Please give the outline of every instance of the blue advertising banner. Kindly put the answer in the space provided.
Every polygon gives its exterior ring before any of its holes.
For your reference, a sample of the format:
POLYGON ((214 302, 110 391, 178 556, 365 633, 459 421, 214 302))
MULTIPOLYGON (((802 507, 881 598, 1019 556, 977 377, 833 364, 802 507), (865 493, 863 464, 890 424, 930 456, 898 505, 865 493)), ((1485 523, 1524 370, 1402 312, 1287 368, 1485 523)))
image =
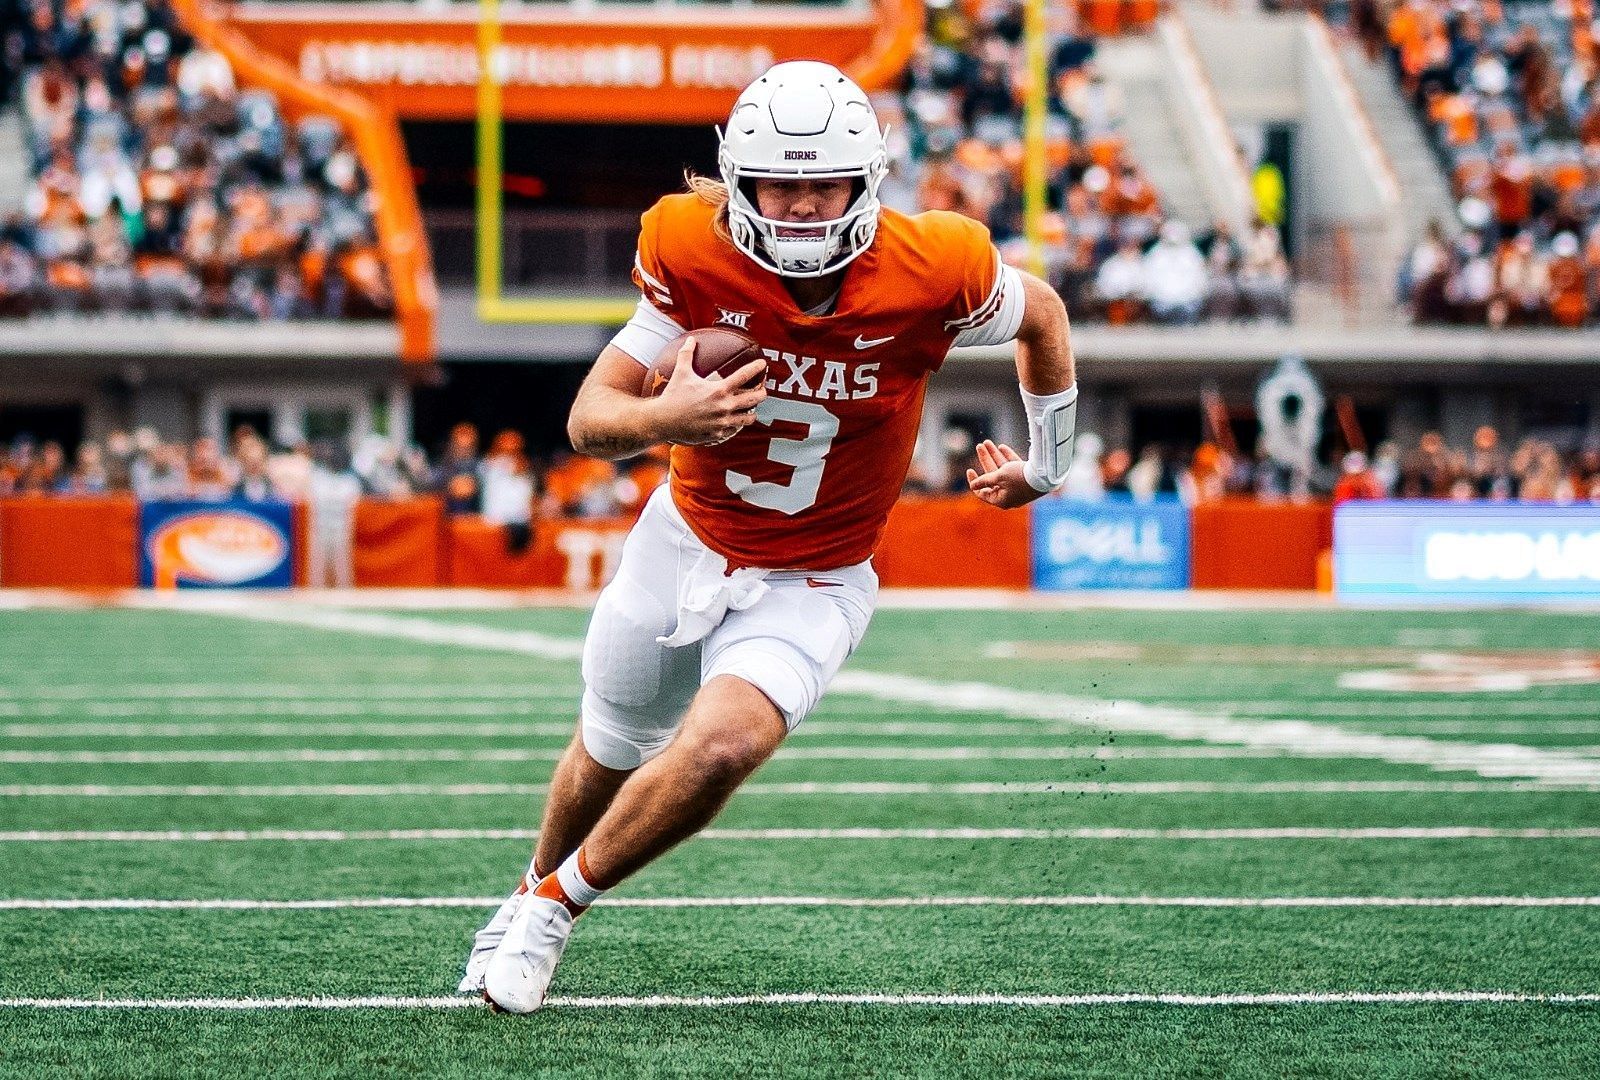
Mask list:
POLYGON ((1190 575, 1190 513, 1176 498, 1139 502, 1120 497, 1096 501, 1047 498, 1031 503, 1033 584, 1041 590, 1097 589, 1185 589, 1190 575))
POLYGON ((284 587, 292 586, 293 546, 291 507, 284 502, 145 502, 140 507, 139 569, 141 586, 168 588, 284 587))
POLYGON ((1600 600, 1600 506, 1494 503, 1460 503, 1416 500, 1345 503, 1336 509, 1334 519, 1334 573, 1337 597, 1362 601, 1439 602, 1600 600))

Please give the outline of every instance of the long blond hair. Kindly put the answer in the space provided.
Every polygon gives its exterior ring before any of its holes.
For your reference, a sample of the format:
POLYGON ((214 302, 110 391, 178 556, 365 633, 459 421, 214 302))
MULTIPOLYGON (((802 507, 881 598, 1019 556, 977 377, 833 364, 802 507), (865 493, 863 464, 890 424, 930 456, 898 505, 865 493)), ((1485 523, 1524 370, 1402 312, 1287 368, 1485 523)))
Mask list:
POLYGON ((725 184, 719 180, 698 174, 690 170, 685 170, 685 183, 688 190, 702 201, 717 208, 713 226, 714 230, 718 236, 731 242, 732 237, 728 222, 729 191, 725 184))

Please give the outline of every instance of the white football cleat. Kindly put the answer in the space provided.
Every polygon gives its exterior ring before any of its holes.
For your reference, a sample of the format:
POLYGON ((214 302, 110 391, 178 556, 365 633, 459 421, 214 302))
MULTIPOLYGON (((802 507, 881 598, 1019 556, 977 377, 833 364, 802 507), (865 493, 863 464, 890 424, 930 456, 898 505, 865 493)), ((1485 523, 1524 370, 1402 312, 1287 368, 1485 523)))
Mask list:
POLYGON ((573 924, 573 917, 565 904, 530 892, 517 911, 502 941, 489 960, 484 973, 484 995, 490 1003, 504 1011, 517 1014, 531 1013, 541 1007, 554 972, 566 946, 573 924))
POLYGON ((484 973, 491 957, 505 936, 506 932, 522 902, 529 893, 520 884, 518 890, 502 903, 488 923, 475 934, 463 976, 456 993, 477 994, 484 990, 484 973))

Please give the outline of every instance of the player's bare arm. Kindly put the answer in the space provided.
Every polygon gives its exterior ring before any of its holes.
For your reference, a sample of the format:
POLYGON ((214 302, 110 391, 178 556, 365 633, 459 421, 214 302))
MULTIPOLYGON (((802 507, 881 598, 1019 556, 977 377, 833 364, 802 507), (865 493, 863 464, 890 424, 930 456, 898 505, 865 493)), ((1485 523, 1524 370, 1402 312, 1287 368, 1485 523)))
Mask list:
POLYGON ((1071 456, 1072 418, 1076 395, 1075 366, 1071 348, 1069 321, 1063 301, 1047 283, 1030 274, 1019 272, 1025 295, 1024 314, 1017 333, 1016 360, 1019 380, 1029 414, 1030 452, 1028 459, 1007 445, 985 439, 976 449, 982 471, 968 469, 968 486, 981 500, 1005 510, 1023 506, 1045 495, 1058 485, 1071 456))
POLYGON ((767 395, 764 384, 748 385, 765 366, 757 360, 729 379, 702 378, 692 370, 693 338, 684 342, 670 382, 657 398, 643 397, 646 368, 615 345, 606 346, 579 390, 569 418, 568 434, 575 451, 608 460, 629 457, 661 442, 703 446, 723 441, 754 421, 754 410, 767 395))

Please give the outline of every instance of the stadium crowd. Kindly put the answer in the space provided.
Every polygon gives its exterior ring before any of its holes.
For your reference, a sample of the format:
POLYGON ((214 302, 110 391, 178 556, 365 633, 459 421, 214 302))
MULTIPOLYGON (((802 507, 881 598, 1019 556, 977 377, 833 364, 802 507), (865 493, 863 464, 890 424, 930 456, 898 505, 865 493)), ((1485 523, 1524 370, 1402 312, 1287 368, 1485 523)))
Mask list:
POLYGON ((253 320, 382 317, 393 309, 387 278, 377 247, 369 192, 358 158, 333 120, 312 115, 291 126, 269 92, 240 90, 227 60, 186 35, 166 0, 3 0, 0 69, 18 76, 0 94, 19 93, 25 125, 30 183, 23 210, 0 221, 0 316, 21 316, 36 312, 156 312, 253 320))
MULTIPOLYGON (((1315 464, 1302 476, 1263 455, 1251 456, 1207 441, 1192 449, 1159 442, 1150 442, 1135 450, 1105 447, 1097 434, 1084 432, 1060 497, 1094 499, 1117 495, 1139 499, 1173 495, 1190 505, 1227 498, 1254 498, 1266 501, 1329 498, 1338 503, 1350 499, 1416 498, 1461 501, 1600 502, 1600 441, 1592 441, 1568 455, 1546 440, 1528 437, 1509 450, 1495 428, 1481 427, 1468 448, 1449 447, 1438 432, 1425 433, 1413 446, 1385 440, 1370 454, 1350 450, 1335 460, 1315 464)), ((950 429, 945 447, 950 481, 942 485, 914 467, 907 489, 917 493, 965 492, 965 469, 972 459, 972 437, 960 429, 950 429)))
MULTIPOLYGON (((1054 36, 1048 64, 1047 205, 1043 231, 1045 271, 1077 318, 1101 319, 1117 325, 1145 320, 1182 325, 1204 319, 1289 318, 1291 274, 1279 231, 1281 205, 1267 207, 1247 235, 1235 235, 1223 224, 1194 237, 1185 225, 1164 215, 1153 183, 1129 154, 1122 133, 1125 106, 1118 88, 1098 69, 1094 39, 1071 31, 1054 36)), ((1022 4, 1004 0, 969 18, 966 5, 930 6, 929 33, 909 63, 897 95, 880 106, 880 119, 889 127, 890 171, 879 194, 886 205, 908 212, 934 208, 959 212, 986 222, 1008 261, 1021 262, 1026 247, 1022 231, 1022 4)), ((1051 13, 1070 27, 1076 16, 1069 5, 1051 13)))
POLYGON ((20 437, 0 450, 0 496, 129 494, 144 500, 317 502, 325 489, 336 486, 355 497, 398 498, 430 494, 441 497, 452 514, 478 514, 502 524, 526 524, 532 515, 598 517, 637 511, 666 474, 664 447, 619 464, 562 452, 540 463, 531 461, 520 433, 502 430, 484 450, 476 427, 458 423, 432 462, 419 446, 398 447, 380 436, 364 442, 354 454, 332 439, 275 447, 250 426, 240 426, 225 444, 206 436, 186 442, 162 440, 152 428, 112 432, 103 440, 84 440, 70 457, 59 442, 20 437))
POLYGON ((1592 0, 1532 0, 1516 3, 1487 0, 1406 0, 1384 11, 1376 0, 1362 0, 1351 8, 1351 25, 1373 56, 1386 55, 1402 88, 1418 109, 1451 182, 1457 202, 1457 236, 1436 222, 1400 267, 1399 294, 1417 322, 1479 325, 1580 327, 1600 317, 1600 32, 1592 0))
MULTIPOLYGON (((458 423, 432 461, 422 449, 374 437, 352 454, 330 440, 275 448, 252 428, 240 427, 225 445, 205 436, 187 443, 163 441, 150 429, 111 432, 103 441, 85 440, 70 457, 58 442, 19 438, 0 450, 0 496, 130 494, 142 500, 353 502, 357 497, 394 498, 436 494, 452 514, 477 514, 500 525, 526 525, 538 517, 596 518, 636 513, 666 474, 665 446, 618 464, 559 451, 542 462, 531 459, 518 432, 501 431, 483 448, 475 426, 458 423)), ((1299 491, 1291 472, 1264 457, 1251 457, 1206 441, 1192 451, 1156 441, 1133 450, 1105 447, 1097 435, 1086 432, 1061 495, 1074 498, 1178 496, 1189 504, 1229 497, 1429 498, 1454 500, 1600 502, 1600 441, 1565 455, 1547 441, 1529 438, 1509 449, 1494 428, 1482 427, 1468 448, 1449 447, 1437 432, 1426 433, 1412 446, 1386 440, 1370 456, 1354 451, 1312 468, 1299 491)), ((960 427, 951 427, 939 448, 945 467, 938 476, 920 455, 905 483, 907 494, 964 494, 966 468, 975 461, 973 436, 960 427)))

